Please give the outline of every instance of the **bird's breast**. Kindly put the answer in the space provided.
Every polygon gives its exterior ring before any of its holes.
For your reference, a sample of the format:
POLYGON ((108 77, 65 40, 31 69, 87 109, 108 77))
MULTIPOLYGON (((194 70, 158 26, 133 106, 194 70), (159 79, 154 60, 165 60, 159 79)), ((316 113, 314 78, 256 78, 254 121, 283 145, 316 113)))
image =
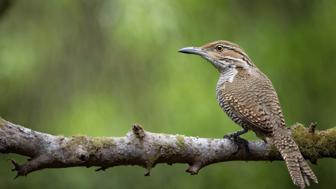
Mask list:
POLYGON ((232 111, 229 105, 228 99, 224 97, 228 94, 230 86, 234 81, 235 83, 235 77, 237 76, 238 72, 239 71, 235 68, 228 68, 228 69, 221 72, 219 79, 217 83, 216 90, 217 101, 221 108, 231 117, 232 111), (229 88, 226 88, 226 86, 229 86, 229 88))

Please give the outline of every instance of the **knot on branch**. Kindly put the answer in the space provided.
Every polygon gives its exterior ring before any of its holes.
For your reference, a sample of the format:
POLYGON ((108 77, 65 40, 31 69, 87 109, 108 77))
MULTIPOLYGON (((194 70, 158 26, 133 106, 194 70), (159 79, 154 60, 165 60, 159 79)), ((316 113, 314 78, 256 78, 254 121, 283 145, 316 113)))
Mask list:
POLYGON ((312 122, 309 127, 309 133, 314 134, 315 132, 315 131, 317 124, 316 122, 312 122))
POLYGON ((17 163, 16 161, 12 160, 11 161, 14 167, 12 170, 17 172, 17 174, 15 177, 15 179, 19 177, 20 176, 25 176, 31 172, 42 169, 46 167, 51 163, 53 162, 53 161, 52 157, 49 157, 45 155, 43 155, 30 159, 28 159, 28 161, 22 164, 17 163))
POLYGON ((140 125, 140 124, 135 123, 132 128, 133 134, 139 139, 143 139, 145 137, 145 133, 143 129, 140 125))
POLYGON ((195 175, 198 174, 199 171, 203 166, 201 162, 195 162, 191 164, 190 164, 187 170, 185 171, 187 172, 191 174, 191 175, 195 175))

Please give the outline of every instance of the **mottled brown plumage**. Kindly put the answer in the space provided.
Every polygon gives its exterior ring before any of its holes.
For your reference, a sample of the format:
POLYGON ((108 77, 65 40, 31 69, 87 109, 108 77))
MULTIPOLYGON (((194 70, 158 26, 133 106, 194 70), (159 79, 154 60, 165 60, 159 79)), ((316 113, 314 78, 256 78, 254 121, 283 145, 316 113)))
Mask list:
POLYGON ((294 184, 302 188, 309 185, 309 179, 317 183, 318 181, 315 175, 304 159, 291 135, 290 131, 286 127, 284 118, 281 109, 277 94, 271 82, 252 62, 245 52, 236 44, 226 41, 216 41, 200 47, 187 47, 180 50, 180 52, 199 55, 211 62, 220 73, 220 77, 218 81, 216 90, 217 94, 217 100, 220 106, 234 122, 240 125, 244 130, 232 134, 229 136, 236 137, 250 130, 254 131, 258 137, 269 143, 274 144, 281 154, 286 163, 289 172, 294 184))

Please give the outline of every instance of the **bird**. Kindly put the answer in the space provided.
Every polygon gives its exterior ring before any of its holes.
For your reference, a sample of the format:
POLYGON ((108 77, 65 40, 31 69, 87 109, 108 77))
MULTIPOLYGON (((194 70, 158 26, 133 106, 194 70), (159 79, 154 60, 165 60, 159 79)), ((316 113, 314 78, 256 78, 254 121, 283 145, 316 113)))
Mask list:
POLYGON ((290 130, 286 126, 285 121, 277 94, 270 79, 255 65, 243 49, 238 45, 232 42, 224 40, 218 40, 199 47, 186 47, 179 50, 182 53, 198 55, 210 62, 219 72, 219 77, 216 88, 216 93, 218 104, 222 109, 234 122, 242 127, 242 130, 226 135, 230 138, 236 139, 250 130, 267 143, 274 145, 281 155, 285 162, 292 180, 295 185, 302 189, 310 185, 310 180, 318 184, 318 179, 303 157, 296 142, 292 138, 290 130))

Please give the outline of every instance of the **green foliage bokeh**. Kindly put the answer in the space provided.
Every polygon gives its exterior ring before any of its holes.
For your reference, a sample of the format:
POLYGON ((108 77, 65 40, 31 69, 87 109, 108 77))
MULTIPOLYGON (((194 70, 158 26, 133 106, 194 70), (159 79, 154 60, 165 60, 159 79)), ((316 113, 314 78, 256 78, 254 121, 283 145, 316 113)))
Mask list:
MULTIPOLYGON (((269 76, 278 92, 287 124, 316 122, 321 130, 335 125, 336 89, 335 85, 336 77, 336 2, 327 0, 313 1, 287 0, 261 1, 228 0, 224 1, 166 0, 96 0, 21 1, 16 0, 0 21, 0 115, 6 119, 43 132, 61 135, 121 136, 130 130, 132 124, 136 122, 142 124, 149 131, 205 137, 221 137, 226 133, 239 129, 220 109, 215 99, 215 89, 218 73, 205 61, 197 57, 178 54, 177 50, 182 47, 202 45, 213 40, 226 39, 240 44, 260 69, 269 76)), ((76 168, 38 171, 14 181, 9 158, 26 160, 15 155, 0 155, 0 168, 1 188, 80 188, 85 189, 98 188, 191 188, 195 189, 208 188, 294 188, 283 162, 227 162, 206 167, 196 176, 191 176, 184 172, 186 165, 159 165, 153 169, 150 177, 143 177, 144 169, 137 167, 116 167, 103 172, 94 172, 93 168, 76 168)), ((331 159, 322 159, 314 168, 321 183, 310 188, 329 188, 336 185, 336 162, 331 159)), ((252 132, 245 136, 250 139, 256 139, 252 132)))

